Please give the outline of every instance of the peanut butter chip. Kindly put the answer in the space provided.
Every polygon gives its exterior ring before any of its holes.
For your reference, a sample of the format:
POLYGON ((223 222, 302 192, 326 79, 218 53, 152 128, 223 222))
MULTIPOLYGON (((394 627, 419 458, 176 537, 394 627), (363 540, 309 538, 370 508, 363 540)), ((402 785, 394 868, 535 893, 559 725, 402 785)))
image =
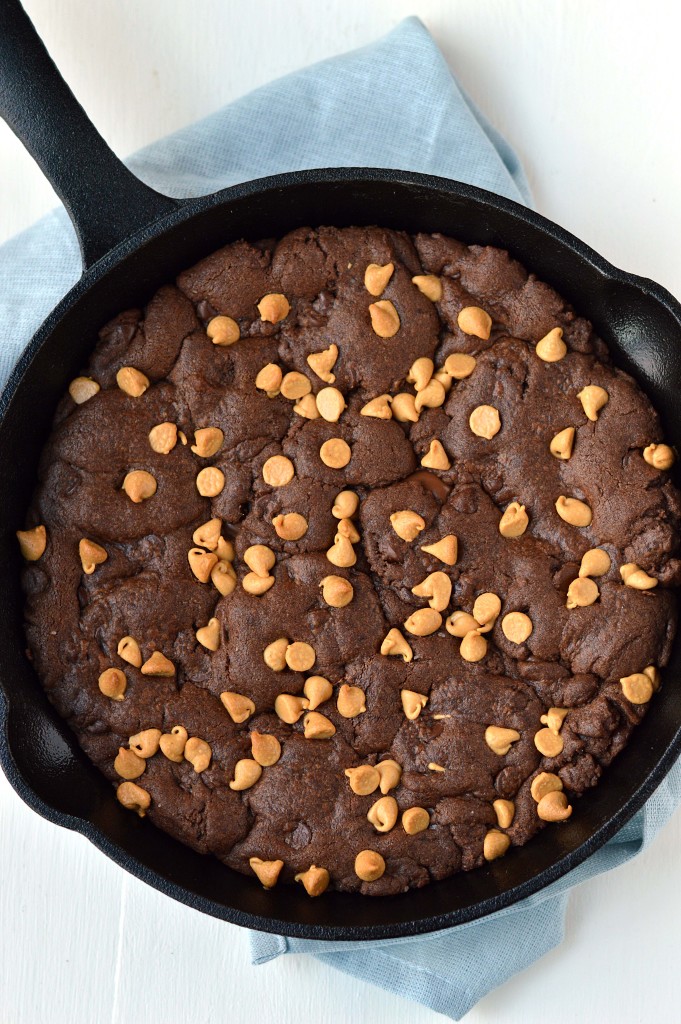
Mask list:
POLYGON ((306 679, 304 686, 304 694, 308 701, 308 707, 311 712, 329 699, 333 693, 333 687, 329 680, 321 676, 311 676, 306 679))
POLYGON ((280 391, 283 378, 283 374, 281 369, 276 363, 267 363, 257 374, 255 380, 256 389, 265 391, 268 397, 275 397, 280 391))
POLYGON ((371 400, 361 408, 360 413, 363 416, 375 418, 383 420, 391 420, 393 415, 391 407, 392 399, 390 395, 383 394, 371 400))
POLYGON ((285 399, 296 401, 300 399, 311 392, 311 384, 306 375, 296 371, 290 371, 283 377, 280 388, 281 394, 285 399))
POLYGON ((443 572, 437 571, 429 575, 419 584, 412 589, 412 593, 416 596, 429 598, 429 606, 439 612, 445 611, 451 597, 452 585, 450 578, 443 572))
POLYGON ((446 397, 446 392, 442 383, 433 377, 428 383, 415 397, 414 404, 417 413, 421 412, 423 408, 438 408, 443 405, 446 397))
POLYGON ((515 611, 509 613, 503 617, 501 627, 505 637, 511 642, 518 644, 524 643, 532 633, 533 629, 533 625, 529 616, 524 613, 515 611))
POLYGON ((441 765, 435 762, 430 762, 427 767, 431 771, 442 773, 445 773, 445 768, 441 765))
POLYGON ((564 358, 567 352, 567 347, 563 339, 563 330, 559 327, 554 328, 538 342, 535 349, 538 357, 542 360, 548 363, 556 362, 564 358))
POLYGON ((359 505, 359 497, 355 492, 348 490, 344 490, 337 495, 331 511, 334 517, 340 519, 348 519, 352 518, 356 515, 359 505))
POLYGON ((360 688, 346 684, 342 684, 339 690, 337 701, 337 709, 341 716, 348 719, 353 718, 366 711, 365 692, 360 688))
POLYGON ((441 443, 438 439, 432 439, 428 451, 421 460, 421 466, 426 468, 445 471, 451 469, 451 464, 441 443))
POLYGON ((118 655, 125 661, 135 667, 140 668, 143 660, 140 648, 137 640, 130 636, 125 636, 119 642, 117 648, 118 655))
POLYGON ((218 561, 218 557, 216 553, 212 552, 207 552, 200 548, 191 548, 188 553, 188 561, 193 574, 200 583, 207 583, 211 576, 212 571, 218 561))
POLYGON ((479 624, 472 615, 460 610, 453 612, 446 621, 445 628, 450 635, 463 639, 469 633, 477 631, 479 624))
POLYGON ((569 710, 565 708, 551 707, 546 714, 541 716, 540 721, 548 727, 554 734, 558 735, 569 710))
POLYGON ((459 327, 463 333, 477 337, 483 340, 488 340, 491 333, 492 323, 492 319, 486 311, 476 306, 470 306, 462 309, 458 314, 457 321, 459 327))
POLYGON ((602 549, 597 548, 589 550, 583 555, 580 566, 579 577, 599 577, 607 573, 611 567, 611 559, 607 552, 602 549))
POLYGON ((572 808, 568 803, 567 798, 562 791, 552 790, 545 795, 538 801, 537 808, 537 813, 539 818, 548 822, 554 822, 566 820, 572 815, 572 808))
POLYGON ((79 543, 79 555, 84 573, 90 575, 95 571, 96 566, 102 564, 108 559, 108 555, 105 549, 98 544, 86 538, 82 538, 79 543))
POLYGON ((499 531, 502 536, 509 538, 516 538, 524 534, 529 523, 529 518, 526 511, 525 506, 514 501, 509 504, 503 514, 499 523, 499 531))
POLYGON ((286 667, 286 653, 289 646, 289 642, 287 638, 282 637, 267 645, 263 653, 263 658, 267 666, 274 671, 283 671, 286 667))
POLYGON ((230 346, 240 339, 240 329, 238 323, 231 317, 224 315, 220 315, 211 319, 208 323, 206 329, 207 334, 215 346, 230 346))
POLYGON ((365 271, 364 280, 365 288, 371 295, 376 297, 381 295, 393 275, 395 265, 391 262, 384 265, 380 265, 373 263, 369 264, 365 271))
POLYGON ((191 764, 195 772, 199 774, 204 771, 209 767, 212 756, 212 750, 209 744, 203 739, 196 737, 190 737, 187 741, 184 750, 184 759, 191 764))
POLYGON ((73 401, 78 405, 82 404, 89 400, 100 391, 100 386, 94 379, 87 377, 76 377, 69 385, 69 393, 73 401))
POLYGON ((400 781, 402 773, 401 767, 397 762, 392 759, 387 759, 380 762, 375 766, 380 778, 379 784, 381 793, 385 795, 392 789, 396 788, 400 781))
POLYGON ((404 624, 405 630, 411 634, 420 637, 429 636, 436 632, 442 625, 442 617, 440 613, 431 607, 419 609, 410 615, 404 624))
POLYGON ((547 757, 553 758, 557 756, 562 752, 564 745, 562 737, 549 728, 545 727, 537 732, 534 737, 535 746, 540 753, 547 757))
POLYGON ((551 773, 541 772, 533 779, 530 789, 532 798, 538 802, 547 794, 554 791, 562 791, 563 787, 562 781, 558 775, 551 773))
POLYGON ((593 422, 597 421, 601 410, 608 402, 609 396, 606 390, 599 386, 595 385, 588 385, 579 392, 577 396, 581 403, 585 413, 588 419, 593 422))
POLYGON ((214 518, 199 526, 194 532, 192 538, 195 545, 206 548, 210 551, 216 551, 221 535, 222 522, 220 518, 214 518))
POLYGON ((380 337, 385 339, 393 337, 398 331, 400 327, 400 319, 396 309, 392 302, 388 300, 380 300, 369 305, 369 310, 373 332, 380 337))
POLYGON ((353 793, 363 796, 372 794, 379 786, 381 781, 381 777, 376 767, 366 765, 362 765, 357 767, 345 769, 345 774, 348 778, 350 787, 353 793))
POLYGON ((200 628, 196 631, 196 639, 203 647, 212 652, 217 651, 220 645, 220 625, 218 619, 213 617, 208 621, 207 625, 200 628))
POLYGON ((482 405, 474 409, 469 418, 469 425, 472 432, 479 437, 490 440, 498 433, 501 428, 501 422, 498 410, 494 406, 482 405))
POLYGON ((500 756, 505 756, 509 751, 512 744, 520 740, 520 734, 516 729, 494 726, 489 726, 485 732, 485 741, 488 747, 496 754, 500 756))
POLYGON ((589 606, 595 603, 599 596, 599 591, 597 586, 589 577, 579 577, 572 581, 568 588, 567 595, 566 608, 571 609, 589 606))
POLYGON ((308 870, 295 875, 295 881, 302 883, 309 896, 314 897, 321 895, 327 889, 330 882, 330 876, 328 871, 324 868, 320 868, 312 864, 308 870))
POLYGON ((231 564, 225 560, 219 560, 213 567, 210 574, 211 581, 215 587, 222 596, 227 596, 235 590, 237 582, 235 570, 231 564))
POLYGON ((498 799, 493 801, 493 806, 497 819, 498 825, 502 828, 508 828, 512 824, 515 813, 515 806, 512 800, 498 799))
POLYGON ((392 398, 391 409, 393 417, 399 422, 418 422, 419 418, 419 413, 416 409, 415 400, 415 396, 407 392, 399 393, 392 398))
MULTIPOLYGON (((501 609, 501 599, 494 593, 487 592, 479 595, 474 602, 473 611, 473 616, 480 627, 489 626, 493 625, 500 613, 501 609)), ((488 632, 486 628, 483 632, 488 632)))
POLYGON ((622 691, 627 700, 634 704, 643 704, 649 702, 653 694, 653 685, 648 675, 642 672, 638 672, 620 679, 622 691))
POLYGON ((510 840, 509 836, 493 828, 485 835, 483 843, 483 855, 486 861, 491 861, 503 856, 510 847, 510 840))
POLYGON ((258 544, 248 547, 244 552, 243 559, 247 566, 260 577, 268 577, 270 570, 274 567, 276 560, 275 554, 267 545, 258 544))
POLYGON ((351 519, 341 519, 338 524, 338 534, 347 539, 353 544, 358 543, 360 539, 360 534, 351 519))
POLYGON ((263 576, 252 570, 243 578, 242 583, 243 590, 252 596, 261 596, 269 590, 275 583, 275 577, 268 575, 263 576))
POLYGON ((132 750, 120 747, 117 756, 114 761, 114 769, 119 776, 126 780, 133 780, 139 778, 144 772, 146 768, 146 761, 140 757, 132 750))
POLYGON ((116 373, 116 380, 119 388, 131 397, 140 397, 150 387, 150 381, 141 371, 129 366, 124 366, 116 373))
POLYGON ((408 689, 402 689, 400 692, 401 701, 404 713, 408 720, 414 720, 418 718, 428 701, 428 696, 408 689))
POLYGON ((592 512, 589 506, 584 502, 573 497, 567 497, 562 495, 555 501, 555 507, 558 514, 566 523, 580 528, 587 527, 592 523, 592 512))
POLYGON ((303 722, 305 738, 313 740, 324 740, 332 738, 336 731, 335 726, 327 717, 316 711, 311 711, 306 714, 303 722))
POLYGON ((328 386, 320 390, 316 397, 317 408, 321 417, 328 422, 337 422, 346 407, 346 403, 341 391, 334 387, 328 386))
POLYGON ((28 561, 37 561, 43 555, 46 548, 47 540, 47 532, 44 525, 40 525, 25 531, 16 531, 16 535, 18 539, 21 553, 24 559, 28 561))
POLYGON ((169 454, 176 445, 178 438, 178 428, 174 423, 168 422, 164 422, 153 427, 149 433, 148 437, 151 449, 160 454, 169 454))
POLYGON ((200 495, 206 497, 216 497, 221 493, 225 485, 225 477, 223 472, 218 468, 214 466, 208 466, 201 470, 196 477, 196 486, 200 495))
POLYGON ((327 349, 307 355, 307 363, 313 371, 320 379, 326 383, 331 384, 335 383, 335 375, 331 372, 338 358, 338 348, 335 344, 331 344, 327 349))
POLYGON ((555 435, 552 439, 549 446, 551 454, 556 458, 563 460, 567 460, 572 456, 575 434, 575 427, 566 427, 555 435))
POLYGON ((195 444, 191 446, 191 451, 200 457, 206 458, 211 457, 216 453, 222 445, 224 440, 224 433, 220 428, 214 427, 206 427, 195 430, 195 444))
POLYGON ((116 793, 117 798, 121 805, 127 809, 135 811, 140 817, 144 817, 147 810, 152 802, 149 793, 133 782, 125 781, 118 786, 116 793))
POLYGON ((232 691, 225 691, 220 694, 220 700, 230 716, 233 722, 240 724, 244 722, 255 713, 256 708, 254 702, 248 697, 232 691))
POLYGON ((408 809, 403 812, 401 821, 404 831, 409 835, 414 835, 426 830, 429 826, 430 822, 430 816, 427 810, 422 807, 416 806, 408 809))
POLYGON ((488 646, 485 637, 480 635, 480 631, 476 629, 467 633, 462 639, 459 651, 462 658, 468 662, 473 663, 477 662, 483 659, 486 655, 488 646))
POLYGON ((675 461, 675 454, 673 449, 667 444, 656 444, 652 443, 643 450, 643 457, 647 464, 660 471, 666 471, 672 468, 675 461))
POLYGON ((421 550, 432 555, 440 561, 447 565, 452 566, 456 564, 458 553, 458 541, 456 536, 452 535, 448 535, 433 544, 421 546, 421 550))
POLYGON ((352 601, 354 596, 354 589, 351 583, 347 580, 339 576, 331 575, 323 578, 320 584, 323 599, 330 607, 339 608, 344 607, 352 601))
POLYGON ((321 460, 328 468, 339 469, 344 468, 350 461, 352 453, 350 447, 344 439, 340 438, 331 438, 324 442, 321 447, 319 452, 321 460))
MULTIPOLYGON (((218 535, 216 548, 215 549, 219 559, 222 561, 234 562, 236 556, 233 542, 218 535)), ((201 544, 200 540, 195 539, 195 543, 201 544)), ((204 544, 201 545, 210 548, 210 544, 204 544)), ((204 524, 207 526, 211 524, 204 524)))
POLYGON ((626 563, 620 567, 620 574, 625 585, 631 588, 639 590, 649 590, 655 588, 658 584, 658 580, 652 577, 648 574, 635 563, 626 563))
POLYGON ((122 701, 127 687, 127 681, 124 672, 119 669, 113 668, 109 668, 100 674, 98 681, 98 686, 101 693, 110 699, 116 701, 122 701))
POLYGON ((433 360, 428 357, 418 357, 412 364, 406 378, 407 382, 414 384, 415 389, 417 393, 424 389, 430 381, 433 375, 435 367, 433 360))
POLYGON ((410 646, 400 631, 396 628, 391 628, 381 645, 380 652, 382 656, 398 656, 402 657, 405 663, 411 662, 413 658, 413 653, 410 646))
POLYGON ((367 819, 374 827, 379 832, 384 833, 390 831, 394 826, 397 820, 398 814, 398 807, 397 802, 394 797, 388 796, 383 796, 374 803, 367 814, 367 819))
POLYGON ((318 410, 315 396, 311 394, 305 395, 294 405, 293 410, 297 415, 310 420, 319 418, 320 415, 318 410))
POLYGON ((295 474, 295 470, 292 461, 283 455, 276 455, 269 458, 264 464, 262 470, 263 480, 269 485, 273 487, 279 487, 284 486, 292 480, 295 474))
POLYGON ((275 531, 280 538, 286 541, 296 541, 302 538, 306 533, 308 529, 308 524, 306 519, 298 513, 288 513, 275 516, 272 521, 275 531))
POLYGON ((149 659, 142 665, 140 670, 142 674, 157 677, 165 677, 169 678, 175 675, 175 667, 173 663, 159 651, 154 651, 149 659))
POLYGON ((184 759, 184 751, 188 737, 187 731, 183 726, 177 725, 172 728, 170 733, 165 734, 160 737, 159 744, 160 749, 166 758, 175 763, 181 763, 184 759))
POLYGON ((251 788, 260 778, 262 774, 262 767, 256 760, 245 758, 236 762, 234 769, 234 777, 229 783, 229 788, 234 791, 244 791, 251 788))
POLYGON ((147 759, 155 755, 159 749, 161 734, 161 729, 152 728, 143 730, 130 737, 129 742, 129 747, 141 758, 147 759))
POLYGON ((425 297, 433 302, 437 302, 441 301, 443 292, 442 285, 440 278, 432 274, 426 275, 417 275, 411 278, 412 282, 425 297))
POLYGON ((395 532, 401 539, 407 542, 413 541, 416 537, 426 526, 425 520, 418 514, 411 510, 401 510, 390 515, 390 521, 395 532))
POLYGON ((277 882, 284 865, 283 860, 265 861, 258 857, 249 857, 249 865, 256 875, 264 888, 269 889, 275 886, 277 882))
POLYGON ((287 646, 285 654, 286 665, 293 671, 304 672, 312 668, 316 657, 314 649, 308 644, 303 642, 297 641, 287 646))
POLYGON ((261 320, 275 324, 286 318, 290 311, 290 305, 286 297, 280 293, 267 293, 260 301, 257 305, 261 320))
POLYGON ((357 854, 354 867, 356 875, 363 881, 370 882, 377 880, 384 874, 386 866, 384 858, 377 851, 364 850, 357 854))
POLYGON ((145 500, 150 498, 156 493, 157 487, 157 483, 152 474, 146 471, 139 470, 135 470, 128 473, 124 479, 123 484, 123 489, 130 499, 135 503, 140 503, 145 500))
POLYGON ((453 378, 457 380, 464 379, 470 376, 476 367, 477 361, 474 356, 464 353, 452 353, 446 359, 444 365, 445 371, 453 378))

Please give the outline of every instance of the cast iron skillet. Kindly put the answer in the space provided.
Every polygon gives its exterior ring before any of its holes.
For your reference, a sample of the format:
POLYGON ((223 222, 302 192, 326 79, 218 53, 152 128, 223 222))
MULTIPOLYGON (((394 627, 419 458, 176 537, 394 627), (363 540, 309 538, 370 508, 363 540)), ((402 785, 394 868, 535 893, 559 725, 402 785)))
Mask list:
POLYGON ((569 823, 544 829, 530 844, 485 867, 398 897, 369 898, 331 893, 311 901, 299 887, 283 886, 270 892, 210 857, 200 856, 118 805, 112 788, 81 752, 69 730, 50 707, 24 652, 20 566, 14 530, 21 529, 56 403, 93 348, 98 328, 121 310, 144 303, 158 286, 218 247, 235 239, 279 236, 300 225, 378 224, 408 231, 439 231, 468 242, 500 246, 553 285, 592 321, 620 364, 640 381, 663 415, 669 442, 681 442, 681 307, 661 286, 616 270, 581 241, 529 210, 487 192, 454 181, 396 170, 332 169, 298 172, 250 182, 205 197, 179 202, 150 190, 127 171, 104 143, 64 83, 17 0, 0 0, 0 111, 46 173, 69 212, 80 241, 84 270, 82 278, 45 321, 14 370, 0 403, 0 459, 3 493, 0 508, 0 587, 6 596, 0 624, 0 762, 17 793, 43 817, 82 833, 119 865, 163 892, 203 912, 242 925, 301 937, 352 940, 414 935, 461 923, 506 907, 565 874, 608 840, 641 806, 672 765, 681 748, 681 705, 679 644, 648 716, 595 790, 581 798, 569 823))

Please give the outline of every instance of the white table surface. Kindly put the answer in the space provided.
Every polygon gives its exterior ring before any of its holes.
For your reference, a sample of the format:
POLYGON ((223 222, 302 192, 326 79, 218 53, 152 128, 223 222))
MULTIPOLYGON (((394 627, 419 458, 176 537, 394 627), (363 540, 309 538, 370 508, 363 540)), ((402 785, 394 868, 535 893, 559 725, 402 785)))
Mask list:
MULTIPOLYGON (((112 147, 123 155, 209 112, 271 78, 375 39, 408 14, 418 13, 432 31, 466 90, 522 154, 540 211, 574 231, 614 263, 653 278, 681 296, 681 236, 678 17, 673 0, 552 0, 211 0, 25 0, 27 8, 70 84, 112 147)), ((346 977, 309 958, 289 957, 259 968, 250 966, 246 932, 179 906, 121 871, 83 839, 53 826, 27 810, 0 775, 0 1024, 99 1024, 103 1022, 238 1024, 434 1024, 440 1015, 346 977)), ((681 914, 681 815, 677 815, 651 849, 632 864, 582 885, 572 896, 563 946, 483 1000, 465 1019, 471 1024, 679 1021, 678 921, 681 914)), ((55 204, 54 194, 8 130, 0 124, 0 241, 21 229, 55 204)))

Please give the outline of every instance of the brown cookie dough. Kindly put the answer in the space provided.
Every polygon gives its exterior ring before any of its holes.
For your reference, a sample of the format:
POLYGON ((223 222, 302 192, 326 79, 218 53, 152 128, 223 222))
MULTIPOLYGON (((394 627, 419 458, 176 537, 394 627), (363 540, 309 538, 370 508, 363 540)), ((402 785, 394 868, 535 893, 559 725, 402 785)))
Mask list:
POLYGON ((251 877, 276 882, 388 896, 480 865, 580 809, 576 798, 599 781, 654 697, 675 636, 681 501, 669 475, 670 449, 656 468, 646 448, 665 442, 657 415, 634 381, 611 364, 604 343, 562 298, 499 249, 376 228, 303 228, 277 241, 237 242, 209 256, 153 296, 144 310, 128 310, 104 327, 84 375, 97 383, 74 388, 59 407, 21 542, 29 652, 50 700, 72 728, 85 752, 118 789, 120 801, 175 837, 251 877))

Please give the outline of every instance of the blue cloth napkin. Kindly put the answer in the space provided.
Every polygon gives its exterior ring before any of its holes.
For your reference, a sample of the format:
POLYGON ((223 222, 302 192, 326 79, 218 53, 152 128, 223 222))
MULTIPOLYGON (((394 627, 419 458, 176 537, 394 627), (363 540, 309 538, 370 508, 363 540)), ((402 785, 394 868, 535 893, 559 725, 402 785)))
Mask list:
MULTIPOLYGON (((527 183, 513 150, 479 113, 458 85, 439 50, 418 18, 409 18, 377 43, 290 75, 249 95, 214 114, 141 151, 129 160, 129 166, 150 185, 177 198, 204 194, 247 179, 289 170, 329 166, 374 166, 416 170, 458 179, 528 204, 531 200, 527 183)), ((399 939, 372 945, 299 940, 261 933, 252 933, 253 962, 263 963, 285 953, 309 953, 332 967, 422 1003, 458 1021, 484 995, 561 942, 569 888, 636 855, 653 839, 681 801, 681 762, 676 765, 644 808, 614 839, 573 872, 523 902, 476 922, 414 939, 399 939)), ((0 248, 0 385, 4 382, 19 354, 44 317, 78 277, 80 266, 76 239, 64 211, 58 210, 0 248)))

